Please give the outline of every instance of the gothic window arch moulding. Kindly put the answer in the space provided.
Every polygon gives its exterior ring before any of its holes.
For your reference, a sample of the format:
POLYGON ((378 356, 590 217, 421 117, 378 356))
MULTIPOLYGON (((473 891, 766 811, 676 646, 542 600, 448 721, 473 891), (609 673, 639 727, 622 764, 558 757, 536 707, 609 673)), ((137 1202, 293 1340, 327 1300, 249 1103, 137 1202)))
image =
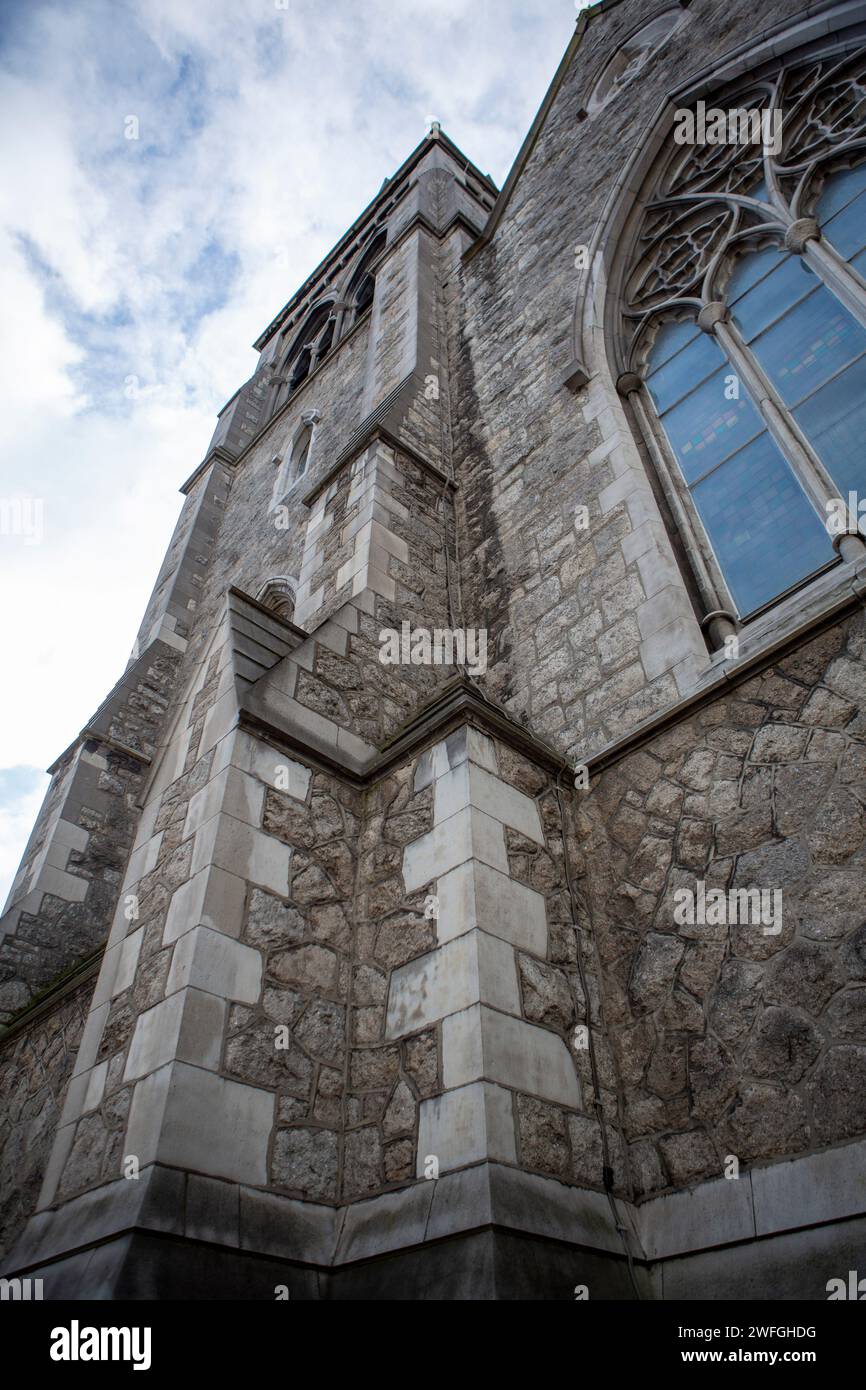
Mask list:
POLYGON ((377 263, 387 243, 387 230, 382 228, 371 233, 343 276, 340 288, 331 287, 306 313, 302 326, 277 350, 270 376, 271 392, 267 418, 277 413, 318 368, 371 307, 374 298, 377 263))
MULTIPOLYGON (((833 565, 866 555, 855 517, 830 527, 832 499, 866 492, 866 464, 859 441, 866 437, 866 47, 844 50, 826 38, 823 50, 778 57, 694 107, 695 125, 704 138, 677 143, 668 110, 660 148, 621 229, 604 293, 605 339, 619 391, 628 399, 689 559, 714 642, 833 565), (727 118, 714 129, 728 138, 708 139, 713 111, 727 118)), ((594 270, 599 283, 607 276, 607 264, 594 270)))
POLYGON ((343 303, 343 321, 341 327, 341 336, 345 335, 361 318, 372 305, 375 292, 376 273, 379 260, 387 244, 387 232, 383 229, 374 233, 347 274, 345 285, 341 298, 343 303))

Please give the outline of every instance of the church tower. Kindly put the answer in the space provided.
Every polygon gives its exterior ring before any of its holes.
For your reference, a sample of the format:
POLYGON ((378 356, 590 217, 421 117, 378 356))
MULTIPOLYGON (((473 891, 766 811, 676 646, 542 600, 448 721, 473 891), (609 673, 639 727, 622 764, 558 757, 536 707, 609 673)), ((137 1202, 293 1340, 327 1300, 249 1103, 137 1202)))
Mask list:
POLYGON ((257 340, 258 367, 222 410, 208 452, 183 485, 184 505, 123 676, 59 760, 0 925, 0 1096, 8 1135, 0 1166, 4 1274, 41 1277, 49 1298, 574 1298, 817 1298, 861 1259, 866 1228, 866 928, 862 916, 866 835, 866 552, 855 499, 866 494, 862 452, 866 331, 865 20, 851 4, 764 7, 607 0, 585 12, 502 192, 435 126, 257 340), (734 138, 708 139, 707 109, 731 122, 734 138))

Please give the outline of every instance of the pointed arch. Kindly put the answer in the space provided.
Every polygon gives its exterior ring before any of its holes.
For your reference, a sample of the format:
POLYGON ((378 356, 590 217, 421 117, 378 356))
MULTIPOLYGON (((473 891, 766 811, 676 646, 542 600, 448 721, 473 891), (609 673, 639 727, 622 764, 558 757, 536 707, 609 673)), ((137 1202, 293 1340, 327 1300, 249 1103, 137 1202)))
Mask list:
POLYGON ((322 362, 334 346, 336 323, 335 300, 332 296, 313 307, 289 345, 283 352, 273 379, 274 392, 270 411, 271 415, 284 404, 322 362))
POLYGON ((582 357, 603 352, 655 469, 709 620, 723 613, 737 624, 750 620, 834 563, 864 553, 856 527, 834 534, 828 528, 829 504, 847 486, 866 494, 866 466, 851 462, 852 440, 866 428, 854 405, 866 396, 866 232, 866 156, 866 52, 823 36, 808 49, 756 54, 755 66, 690 108, 668 108, 649 139, 639 195, 621 188, 594 243, 583 313, 599 313, 604 330, 587 330, 582 357), (734 130, 723 140, 707 139, 698 123, 711 108, 734 130), (696 132, 690 142, 675 139, 675 119, 696 132))
POLYGON ((257 600, 285 621, 293 623, 298 583, 292 576, 278 575, 268 579, 257 594, 257 600))
POLYGON ((354 266, 349 271, 342 297, 344 308, 343 333, 349 331, 372 305, 375 291, 376 265, 387 244, 387 232, 383 230, 375 235, 360 255, 354 266))
POLYGON ((276 456, 275 461, 280 467, 274 486, 271 505, 272 509, 281 503, 298 480, 306 475, 312 459, 316 430, 321 417, 316 409, 304 412, 291 435, 283 456, 276 456))

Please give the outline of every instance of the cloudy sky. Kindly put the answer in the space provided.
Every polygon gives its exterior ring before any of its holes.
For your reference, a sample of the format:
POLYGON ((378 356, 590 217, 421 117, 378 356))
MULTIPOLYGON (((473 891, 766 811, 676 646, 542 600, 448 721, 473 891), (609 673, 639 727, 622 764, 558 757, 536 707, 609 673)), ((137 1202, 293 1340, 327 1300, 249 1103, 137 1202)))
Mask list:
POLYGON ((204 455, 219 408, 254 368, 253 340, 419 141, 432 117, 501 186, 574 28, 575 0, 172 0, 3 0, 0 4, 0 380, 4 445, 0 467, 0 581, 2 585, 3 717, 0 723, 0 904, 9 886, 48 780, 43 770, 67 747, 122 672, 181 503, 177 489, 204 455))

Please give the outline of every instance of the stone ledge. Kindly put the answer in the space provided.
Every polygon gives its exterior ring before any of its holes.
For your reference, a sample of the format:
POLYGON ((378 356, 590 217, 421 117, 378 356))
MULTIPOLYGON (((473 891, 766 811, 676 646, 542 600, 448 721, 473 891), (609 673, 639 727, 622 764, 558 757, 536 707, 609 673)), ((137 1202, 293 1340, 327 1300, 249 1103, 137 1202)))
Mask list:
POLYGON ((802 645, 864 606, 866 591, 866 565, 846 568, 820 608, 784 630, 775 632, 746 656, 723 666, 709 665, 702 683, 657 713, 634 727, 629 733, 586 755, 584 761, 591 774, 596 774, 610 767, 666 730, 777 662, 802 645))
MULTIPOLYGON (((607 1195, 499 1164, 482 1163, 343 1207, 295 1200, 272 1192, 240 1186, 241 1249, 331 1268, 487 1228, 546 1238, 619 1257, 623 1246, 613 1229, 607 1195)), ((635 1263, 648 1267, 731 1250, 836 1227, 842 1231, 866 1211, 863 1179, 866 1139, 842 1147, 750 1170, 735 1182, 721 1179, 634 1206, 618 1198, 617 1210, 629 1233, 635 1263), (719 1234, 719 1184, 739 1189, 723 1233, 719 1234), (752 1190, 757 1193, 758 1228, 750 1215, 752 1190)), ((82 1194, 56 1209, 37 1212, 8 1256, 6 1274, 19 1274, 133 1229, 191 1237, 201 1230, 202 1191, 196 1191, 194 1213, 189 1215, 189 1182, 226 1189, 227 1183, 155 1164, 144 1169, 138 1182, 121 1180, 82 1194)), ((231 1203, 214 1200, 208 1223, 209 1242, 238 1249, 237 1215, 231 1203)))

